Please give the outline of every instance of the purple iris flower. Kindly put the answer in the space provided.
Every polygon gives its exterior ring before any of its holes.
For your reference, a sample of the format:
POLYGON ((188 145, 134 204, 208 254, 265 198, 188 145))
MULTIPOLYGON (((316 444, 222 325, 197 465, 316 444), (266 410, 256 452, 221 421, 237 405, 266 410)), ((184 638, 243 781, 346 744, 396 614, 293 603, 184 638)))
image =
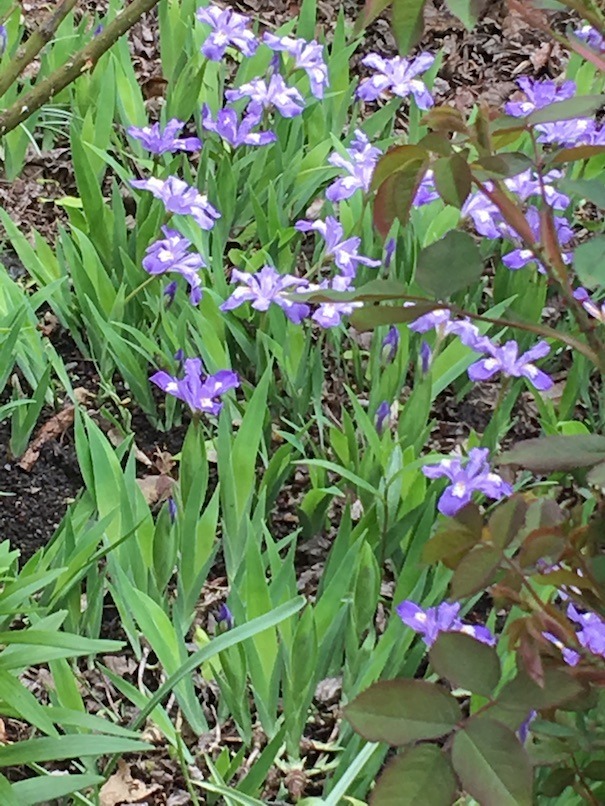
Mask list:
POLYGON ((400 334, 398 328, 394 326, 391 326, 382 341, 382 350, 383 358, 386 363, 390 363, 395 359, 400 341, 400 334))
POLYGON ((304 109, 304 100, 298 90, 286 85, 281 75, 273 74, 268 82, 261 78, 256 78, 249 82, 242 85, 236 89, 226 91, 225 95, 228 101, 232 102, 245 98, 249 99, 247 113, 259 122, 264 111, 273 108, 277 109, 283 117, 291 118, 302 113, 304 109))
POLYGON ((476 351, 481 352, 487 351, 492 344, 488 337, 481 334, 478 327, 471 322, 468 318, 457 320, 452 319, 450 309, 437 309, 419 317, 408 325, 409 329, 418 333, 425 333, 435 328, 439 339, 452 334, 457 336, 464 345, 476 351))
POLYGON ((207 58, 213 61, 220 61, 224 56, 228 46, 232 45, 241 51, 246 56, 253 56, 259 44, 253 33, 248 29, 249 19, 245 16, 235 12, 229 8, 223 9, 215 5, 211 5, 205 8, 199 8, 196 13, 197 19, 201 22, 210 26, 212 30, 201 49, 202 54, 207 58))
POLYGON ((411 60, 400 57, 386 59, 377 54, 369 54, 362 59, 362 64, 376 71, 375 75, 361 83, 357 91, 358 97, 365 101, 375 101, 382 93, 389 90, 395 95, 405 98, 411 94, 414 98, 418 107, 422 110, 430 108, 434 103, 431 95, 423 82, 415 76, 427 71, 435 61, 435 57, 428 53, 423 53, 411 60))
POLYGON ((418 333, 425 333, 435 328, 440 336, 447 335, 448 330, 447 326, 450 324, 451 316, 449 309, 437 309, 420 316, 408 325, 409 329, 418 333))
POLYGON ((377 147, 371 145, 368 138, 362 131, 358 129, 347 152, 347 158, 336 152, 332 153, 327 160, 330 164, 346 171, 347 175, 336 180, 326 189, 326 198, 333 203, 350 198, 357 189, 361 189, 365 192, 369 191, 373 174, 376 164, 382 153, 377 147))
POLYGON ((202 298, 201 281, 197 272, 206 265, 200 255, 188 251, 192 243, 177 231, 164 226, 162 230, 164 237, 152 243, 147 249, 142 262, 143 268, 150 274, 155 275, 164 274, 168 272, 176 272, 182 275, 190 286, 190 299, 192 304, 197 305, 202 298))
POLYGON ((570 147, 583 144, 599 144, 592 141, 597 137, 597 128, 594 120, 587 118, 579 118, 575 119, 538 124, 535 128, 539 135, 537 139, 537 142, 570 147))
POLYGON ((587 24, 581 27, 575 31, 575 36, 586 43, 592 48, 598 51, 605 51, 605 37, 598 32, 595 28, 587 24))
POLYGON ((567 609, 567 617, 582 628, 577 633, 577 638, 580 645, 595 655, 605 657, 605 621, 594 612, 581 613, 570 603, 567 609))
POLYGON ((520 101, 512 101, 505 104, 505 110, 507 114, 516 117, 526 117, 535 111, 551 104, 572 98, 576 91, 576 84, 569 79, 559 84, 552 80, 545 79, 541 80, 535 79, 528 76, 522 76, 516 81, 519 87, 524 93, 527 99, 520 101))
POLYGON ((268 47, 277 52, 285 52, 294 58, 296 68, 305 70, 310 82, 311 93, 318 99, 322 99, 329 83, 327 66, 325 62, 323 46, 314 40, 308 41, 300 38, 296 39, 287 36, 279 37, 270 33, 265 33, 263 40, 268 47))
POLYGON ((131 180, 130 184, 136 188, 150 191, 154 197, 162 201, 169 212, 182 215, 191 215, 199 226, 205 230, 211 230, 220 214, 208 201, 206 195, 200 194, 198 190, 175 176, 171 176, 164 180, 154 177, 144 180, 131 180))
POLYGON ((439 499, 438 508, 441 513, 447 516, 453 516, 471 501, 473 492, 480 492, 492 499, 497 500, 512 494, 513 490, 510 484, 504 481, 499 475, 492 471, 488 462, 488 448, 474 448, 470 450, 467 463, 464 467, 460 458, 447 458, 434 465, 423 466, 422 471, 427 478, 434 479, 445 477, 451 482, 439 499))
MULTIPOLYGON (((461 208, 461 213, 463 218, 470 217, 473 222, 476 231, 485 237, 491 239, 498 239, 506 236, 510 233, 510 229, 504 220, 498 208, 482 192, 478 191, 469 196, 461 208)), ((488 182, 486 186, 490 191, 492 188, 492 184, 488 182)))
POLYGON ((185 125, 183 121, 173 118, 166 125, 162 131, 159 123, 140 128, 132 126, 127 129, 127 133, 132 137, 140 141, 144 148, 154 154, 161 154, 176 151, 198 151, 202 146, 201 140, 196 137, 181 138, 177 136, 185 125))
POLYGON ((468 367, 468 375, 472 381, 483 381, 489 379, 499 372, 509 377, 526 377, 536 389, 544 392, 553 386, 553 380, 532 363, 537 359, 545 357, 550 351, 550 347, 546 342, 541 340, 532 348, 519 356, 519 345, 515 340, 510 340, 500 347, 490 341, 485 352, 490 353, 489 357, 480 360, 468 367))
POLYGON ((432 361, 432 351, 429 344, 424 340, 422 340, 419 352, 421 371, 425 375, 429 372, 432 361))
POLYGON ((526 742, 530 729, 531 724, 537 717, 537 711, 531 710, 526 718, 520 726, 517 732, 517 736, 522 745, 526 742))
POLYGON ((564 661, 570 666, 576 666, 581 659, 580 654, 574 650, 565 646, 562 641, 553 634, 549 632, 543 632, 542 635, 545 638, 557 648, 561 651, 564 661))
POLYGON ((232 629, 234 625, 234 618, 232 613, 229 608, 225 603, 221 603, 217 612, 216 617, 217 624, 225 624, 226 629, 232 629))
POLYGON ((493 646, 497 641, 485 626, 465 624, 459 617, 461 604, 443 602, 435 607, 423 608, 409 600, 405 600, 396 607, 396 611, 404 624, 422 636, 425 645, 430 648, 442 632, 462 632, 470 635, 480 642, 493 646))
POLYGON ((389 238, 385 244, 385 250, 383 262, 385 269, 387 269, 391 266, 392 259, 396 250, 396 238, 389 238))
POLYGON ((378 407, 376 411, 375 418, 375 427, 378 434, 382 435, 385 425, 386 420, 390 417, 390 406, 389 402, 385 400, 378 407))
POLYGON ((166 307, 168 307, 173 303, 178 289, 178 285, 177 281, 171 281, 165 286, 163 290, 163 295, 167 298, 166 307))
POLYGON ((585 288, 580 287, 574 291, 574 296, 581 304, 588 314, 599 321, 600 323, 605 324, 605 303, 601 303, 600 305, 592 300, 585 288))
POLYGON ((358 265, 362 264, 371 267, 377 267, 381 265, 380 261, 360 255, 358 251, 361 241, 360 237, 353 237, 343 240, 344 231, 342 226, 335 218, 328 216, 325 221, 316 221, 300 220, 294 226, 300 232, 318 231, 326 243, 326 255, 333 257, 336 265, 346 277, 351 278, 355 277, 358 265))
POLYGON ((413 201, 413 207, 419 207, 428 204, 438 199, 439 195, 435 188, 434 179, 434 172, 429 169, 425 174, 419 185, 413 201))
MULTIPOLYGON (((522 246, 503 256, 502 261, 505 266, 512 270, 518 270, 530 263, 535 263, 542 274, 546 272, 541 262, 537 260, 532 250, 522 246)), ((573 231, 569 226, 568 222, 562 217, 554 217, 554 221, 555 229, 558 240, 561 245, 566 245, 573 237, 573 231)), ((526 213, 526 219, 534 236, 536 243, 540 241, 541 235, 540 212, 534 207, 530 207, 526 213)), ((562 256, 564 262, 569 263, 572 258, 571 254, 565 252, 562 256)))
POLYGON ((167 502, 168 512, 171 523, 175 522, 178 514, 178 510, 177 505, 173 497, 169 497, 167 502))
MULTIPOLYGON (((505 179, 504 183, 509 190, 519 197, 522 202, 533 196, 542 196, 541 192, 540 181, 535 171, 530 168, 516 176, 505 179)), ((553 170, 543 176, 544 192, 545 202, 554 209, 562 211, 567 209, 570 203, 569 197, 555 188, 552 183, 563 177, 563 171, 553 170)))
POLYGON ((194 413, 206 413, 218 415, 223 405, 220 397, 230 390, 238 387, 240 383, 237 373, 227 370, 222 370, 213 375, 204 374, 201 358, 191 358, 184 361, 184 378, 174 377, 163 371, 159 371, 150 377, 150 381, 167 393, 185 402, 194 413))
POLYGON ((258 120, 249 115, 244 117, 240 124, 238 120, 238 116, 236 110, 228 108, 219 109, 215 119, 212 115, 209 106, 205 103, 202 107, 202 125, 204 129, 214 132, 234 148, 242 145, 263 146, 275 142, 276 136, 272 131, 255 132, 251 130, 258 124, 258 120))
POLYGON ((266 311, 272 303, 277 304, 291 321, 298 325, 310 312, 310 307, 306 304, 290 300, 285 293, 287 289, 306 291, 305 281, 291 275, 280 275, 273 266, 265 265, 259 272, 252 274, 233 269, 230 281, 242 283, 219 308, 223 311, 233 310, 247 301, 251 302, 254 309, 261 311, 266 311), (292 289, 293 285, 298 288, 292 289))
MULTIPOLYGON (((340 325, 343 317, 351 315, 356 308, 362 307, 363 302, 327 302, 319 304, 311 318, 322 327, 325 329, 336 327, 340 325)), ((354 289, 350 284, 350 278, 343 276, 337 276, 330 280, 325 280, 318 284, 309 284, 306 289, 301 288, 300 290, 315 291, 323 290, 332 291, 354 291, 354 289)))

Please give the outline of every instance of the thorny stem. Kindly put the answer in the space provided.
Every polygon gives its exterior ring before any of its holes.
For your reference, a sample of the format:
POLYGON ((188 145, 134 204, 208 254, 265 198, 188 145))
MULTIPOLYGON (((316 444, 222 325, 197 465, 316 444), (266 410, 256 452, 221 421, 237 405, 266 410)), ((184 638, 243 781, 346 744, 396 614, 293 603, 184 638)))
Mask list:
MULTIPOLYGON (((578 325, 599 360, 599 367, 602 373, 605 374, 605 365, 604 346, 596 334, 585 311, 580 303, 574 297, 569 274, 565 268, 560 250, 557 243, 558 254, 561 270, 551 263, 550 256, 543 263, 549 277, 553 281, 558 285, 566 303, 578 325)), ((543 163, 533 127, 530 127, 529 132, 534 152, 536 173, 537 173, 543 205, 551 225, 554 229, 552 210, 546 198, 546 192, 543 175, 543 163)))
MULTIPOLYGON (((444 301, 435 301, 417 295, 401 294, 394 293, 384 297, 392 300, 399 299, 410 302, 421 303, 433 310, 440 309, 448 309, 455 315, 502 326, 516 328, 530 332, 565 343, 585 356, 596 366, 600 365, 597 355, 585 344, 574 337, 556 330, 546 325, 535 324, 515 319, 507 319, 499 317, 492 317, 468 311, 452 303, 444 301)), ((335 299, 327 296, 325 292, 316 292, 312 296, 307 293, 296 294, 295 298, 304 301, 318 302, 333 301, 347 301, 364 300, 363 296, 355 298, 355 293, 341 292, 342 296, 335 299)), ((331 296, 339 292, 330 292, 331 296)))
POLYGON ((27 66, 32 63, 39 53, 52 38, 61 23, 74 7, 79 0, 64 0, 53 11, 48 14, 36 30, 23 45, 19 47, 15 55, 8 63, 0 75, 0 98, 4 95, 27 66))
POLYGON ((33 89, 21 96, 6 110, 0 114, 0 135, 4 135, 14 129, 86 71, 92 70, 99 58, 145 13, 152 9, 160 0, 133 0, 98 36, 45 79, 38 83, 33 89))
MULTIPOLYGON (((605 376, 605 349, 601 341, 596 334, 583 308, 574 297, 568 277, 564 281, 553 266, 543 247, 527 237, 518 228, 496 196, 479 180, 475 179, 475 183, 482 193, 487 196, 498 209, 507 223, 511 226, 534 256, 546 269, 549 279, 557 284, 580 329, 585 336, 591 348, 591 360, 600 370, 605 376)), ((537 166, 539 179, 542 192, 544 187, 540 170, 540 162, 537 166)), ((524 329, 531 330, 530 326, 524 326, 524 329)))

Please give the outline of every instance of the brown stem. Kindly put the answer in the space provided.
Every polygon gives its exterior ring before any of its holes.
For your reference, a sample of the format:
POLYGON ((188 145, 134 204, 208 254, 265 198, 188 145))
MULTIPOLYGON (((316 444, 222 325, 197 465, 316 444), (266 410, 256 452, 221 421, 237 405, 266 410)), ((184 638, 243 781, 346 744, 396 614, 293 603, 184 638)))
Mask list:
POLYGON ((0 75, 0 99, 4 95, 21 73, 36 57, 43 48, 52 38, 61 23, 78 2, 78 0, 62 0, 58 7, 48 14, 36 30, 31 35, 24 45, 20 46, 14 57, 9 61, 4 70, 0 75))
MULTIPOLYGON (((605 347, 596 334, 588 317, 580 303, 575 299, 567 271, 564 277, 560 276, 560 272, 552 264, 550 257, 542 246, 536 242, 523 214, 505 195, 500 192, 492 191, 473 176, 475 183, 482 193, 487 196, 498 209, 508 225, 514 229, 524 244, 540 262, 544 267, 549 279, 557 285, 578 326, 586 338, 591 349, 591 360, 605 376, 605 347)), ((537 154, 537 170, 542 192, 544 193, 544 187, 540 170, 541 164, 537 154)), ((536 147, 533 131, 529 132, 536 147)), ((528 326, 524 329, 530 330, 528 326)))
POLYGON ((32 90, 19 97, 11 107, 0 114, 0 136, 10 132, 76 79, 84 72, 93 68, 98 59, 145 13, 155 6, 159 0, 134 0, 98 35, 86 46, 48 77, 35 86, 32 90))
POLYGON ((600 801, 594 796, 578 764, 574 755, 572 753, 571 758, 575 773, 579 782, 579 794, 592 806, 599 806, 600 801))

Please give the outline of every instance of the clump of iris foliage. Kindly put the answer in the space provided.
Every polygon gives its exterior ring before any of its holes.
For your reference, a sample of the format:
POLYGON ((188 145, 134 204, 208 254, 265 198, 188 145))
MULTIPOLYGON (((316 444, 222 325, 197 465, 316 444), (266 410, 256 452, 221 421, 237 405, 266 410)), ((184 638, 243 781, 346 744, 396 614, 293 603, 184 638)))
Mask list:
MULTIPOLYGON (((65 214, 53 244, 35 230, 21 233, 8 210, 0 210, 7 241, 27 270, 24 282, 0 272, 0 380, 15 459, 24 453, 42 413, 74 405, 74 433, 82 489, 48 544, 24 564, 7 542, 0 544, 0 715, 28 725, 0 748, 2 803, 95 802, 118 762, 171 756, 175 785, 194 803, 431 804, 601 803, 605 798, 605 568, 603 564, 605 445, 602 392, 605 265, 605 126, 601 120, 605 65, 602 14, 587 6, 585 25, 557 36, 569 50, 565 75, 553 80, 519 76, 518 90, 501 110, 478 106, 468 117, 435 102, 432 87, 443 53, 388 56, 368 51, 341 11, 330 37, 315 38, 316 2, 303 0, 298 18, 273 31, 228 7, 185 0, 159 0, 157 32, 165 89, 158 116, 150 120, 126 40, 121 38, 73 83, 2 139, 6 175, 18 176, 29 143, 44 148, 68 136, 78 194, 57 199, 65 214), (102 381, 95 399, 81 396, 77 381, 37 322, 49 308, 102 381), (136 409, 161 433, 182 429, 182 450, 150 469, 142 465, 131 423, 136 409), (460 418, 454 441, 440 426, 444 404, 466 412, 481 401, 489 411, 480 432, 460 418), (156 676, 121 677, 104 658, 124 651, 144 670, 151 654, 156 676), (111 606, 119 615, 123 641, 104 639, 104 612, 111 606), (92 681, 102 679, 113 692, 111 701, 93 704, 92 681), (36 697, 24 682, 44 668, 45 695, 36 697), (519 442, 515 426, 531 417, 536 438, 519 442), (351 77, 350 60, 361 52, 361 80, 351 77), (329 709, 320 693, 327 680, 335 693, 329 709), (209 606, 208 593, 217 577, 226 582, 209 606), (316 545, 311 573, 302 559, 316 545)), ((77 22, 68 12, 42 56, 40 80, 111 23, 122 5, 111 1, 107 18, 77 22)), ((18 12, 2 1, 0 81, 24 34, 18 12)), ((412 25, 392 2, 399 43, 410 45, 412 25)), ((367 2, 365 21, 390 4, 367 2)), ((6 107, 19 101, 16 84, 2 100, 6 107)))

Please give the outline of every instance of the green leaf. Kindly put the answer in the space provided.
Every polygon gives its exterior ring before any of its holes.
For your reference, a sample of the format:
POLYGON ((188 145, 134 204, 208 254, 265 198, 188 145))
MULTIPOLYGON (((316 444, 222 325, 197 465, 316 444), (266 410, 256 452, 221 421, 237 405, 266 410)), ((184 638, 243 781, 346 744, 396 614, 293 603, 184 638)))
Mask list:
POLYGON ((472 719, 455 735, 452 746, 452 763, 465 791, 478 801, 483 806, 532 806, 532 769, 527 754, 512 731, 497 721, 482 717, 472 719))
POLYGON ((370 799, 371 806, 401 806, 405 804, 424 803, 433 806, 450 806, 456 793, 457 785, 449 760, 439 748, 430 744, 423 744, 411 748, 391 760, 379 777, 370 799))
POLYGON ((544 685, 540 686, 524 672, 519 672, 513 680, 506 684, 497 699, 497 705, 494 711, 495 718, 500 719, 500 710, 523 710, 526 717, 531 709, 537 710, 546 709, 561 705, 581 695, 585 690, 581 682, 574 678, 564 670, 545 666, 544 671, 544 685))
POLYGON ((45 708, 39 703, 34 695, 15 677, 7 671, 0 668, 0 699, 17 713, 20 718, 29 722, 48 735, 58 738, 58 734, 45 708))
POLYGON ((439 635, 429 652, 430 663, 439 676, 448 680, 452 685, 486 697, 490 696, 500 681, 501 669, 497 652, 493 647, 481 642, 469 635, 459 632, 446 632, 439 635))
POLYGON ((480 167, 482 171, 489 177, 496 178, 505 178, 515 176, 532 166, 532 161, 524 154, 520 152, 510 152, 497 155, 481 157, 475 162, 473 167, 480 167))
POLYGON ((420 251, 418 258, 415 278, 421 287, 438 298, 444 299, 478 281, 483 271, 483 262, 477 245, 469 234, 454 230, 449 232, 441 239, 420 251))
POLYGON ((418 303, 413 306, 403 307, 372 305, 355 310, 350 319, 352 326, 359 331, 364 331, 371 330, 382 325, 404 323, 410 322, 416 319, 420 316, 434 310, 439 304, 427 302, 428 304, 418 303))
POLYGON ((601 235, 592 238, 578 246, 574 251, 573 266, 582 284, 588 288, 605 287, 605 236, 601 235))
POLYGON ((72 793, 77 793, 89 788, 103 784, 105 779, 101 776, 92 774, 54 775, 49 774, 17 782, 12 785, 12 789, 20 806, 31 806, 56 800, 72 793))
POLYGON ((461 716, 460 708, 453 696, 440 686, 421 680, 398 679, 376 683, 359 695, 345 707, 344 714, 355 730, 369 741, 383 741, 393 745, 402 745, 419 740, 438 738, 448 733, 454 728, 461 716))
POLYGON ((12 766, 74 758, 93 757, 114 753, 138 753, 151 750, 152 746, 144 742, 120 737, 79 734, 26 740, 18 742, 8 746, 0 747, 0 767, 12 766))
POLYGON ((523 527, 529 506, 526 500, 520 495, 515 494, 505 501, 497 506, 490 518, 488 526, 492 543, 502 549, 506 548, 514 539, 523 527))
POLYGON ((564 790, 573 784, 575 780, 575 772, 571 769, 567 767, 558 767, 551 771, 540 787, 540 795, 551 798, 556 797, 562 794, 564 790))
POLYGON ((467 161, 459 154, 443 157, 437 160, 433 166, 435 187, 445 203, 460 209, 463 205, 470 193, 472 185, 472 176, 467 161))
POLYGON ((365 0, 364 7, 359 14, 356 20, 354 30, 355 35, 359 35, 361 31, 373 22, 392 2, 392 0, 365 0))
POLYGON ((477 22, 481 13, 485 6, 484 0, 446 0, 446 4, 451 13, 458 18, 469 31, 473 29, 477 22))
POLYGON ((555 152, 548 164, 553 166, 570 163, 570 162, 587 160, 594 156, 600 156, 605 154, 605 146, 601 145, 584 145, 565 149, 555 152))
POLYGON ((526 440, 520 442, 500 457, 498 464, 516 465, 524 468, 534 473, 545 473, 575 470, 579 468, 590 467, 605 461, 605 437, 594 434, 576 434, 572 435, 554 435, 526 440))
POLYGON ((393 32, 395 36, 400 54, 405 56, 421 39, 424 26, 424 8, 426 0, 393 0, 391 15, 393 32))
POLYGON ((599 179, 562 179, 558 184, 559 188, 566 193, 577 195, 591 202, 600 208, 605 210, 605 184, 599 179))
POLYGON ((458 565, 455 571, 450 584, 450 597, 455 600, 464 598, 480 591, 493 582, 495 574, 502 559, 502 550, 496 547, 482 544, 475 547, 468 552, 458 565))
POLYGON ((584 95, 557 102, 541 108, 533 112, 524 119, 527 124, 534 125, 549 122, 555 122, 584 117, 591 117, 605 102, 605 95, 584 95))
POLYGON ((372 189, 377 189, 374 205, 374 225, 382 236, 386 237, 393 223, 397 218, 403 225, 407 222, 411 206, 418 187, 428 167, 428 152, 418 146, 404 145, 392 149, 380 159, 375 169, 372 181, 372 189))

